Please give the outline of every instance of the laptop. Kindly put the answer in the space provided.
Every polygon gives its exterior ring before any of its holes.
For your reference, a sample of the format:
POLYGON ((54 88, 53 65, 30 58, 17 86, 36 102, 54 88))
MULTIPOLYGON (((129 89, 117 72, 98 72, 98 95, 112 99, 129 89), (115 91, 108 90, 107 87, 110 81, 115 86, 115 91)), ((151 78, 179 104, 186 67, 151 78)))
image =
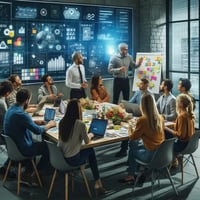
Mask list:
POLYGON ((48 121, 54 120, 56 110, 52 108, 46 108, 45 110, 44 117, 44 121, 46 122, 50 122, 48 121))
POLYGON ((36 109, 32 115, 32 116, 36 116, 40 114, 39 113, 42 109, 47 100, 47 96, 43 96, 39 103, 38 104, 36 108, 36 109))
POLYGON ((94 138, 93 136, 92 140, 100 139, 98 138, 103 138, 105 134, 108 121, 104 119, 99 119, 93 118, 95 119, 92 119, 88 132, 88 133, 92 133, 94 134, 94 138))
POLYGON ((65 114, 67 106, 67 103, 66 103, 62 100, 59 107, 59 111, 61 114, 65 114))
POLYGON ((59 107, 61 102, 62 98, 61 96, 57 96, 55 100, 54 99, 54 103, 53 107, 59 107))

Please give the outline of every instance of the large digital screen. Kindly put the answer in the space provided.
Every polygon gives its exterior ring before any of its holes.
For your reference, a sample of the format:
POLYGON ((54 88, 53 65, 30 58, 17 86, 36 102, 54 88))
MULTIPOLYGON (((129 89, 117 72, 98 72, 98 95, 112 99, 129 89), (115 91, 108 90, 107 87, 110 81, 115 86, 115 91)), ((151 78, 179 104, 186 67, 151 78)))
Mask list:
POLYGON ((84 58, 84 63, 86 71, 86 77, 90 79, 93 74, 97 73, 101 74, 105 79, 113 76, 109 74, 107 69, 109 60, 112 54, 117 53, 119 42, 127 42, 129 46, 129 53, 132 53, 132 37, 133 33, 132 26, 132 22, 133 10, 129 8, 109 7, 103 6, 71 4, 61 2, 57 3, 48 2, 42 3, 30 1, 21 1, 11 1, 0 3, 0 79, 5 79, 12 73, 18 73, 24 83, 34 83, 41 82, 41 77, 46 73, 50 74, 56 81, 60 81, 65 80, 66 69, 72 64, 72 60, 71 56, 74 51, 80 51, 84 58))

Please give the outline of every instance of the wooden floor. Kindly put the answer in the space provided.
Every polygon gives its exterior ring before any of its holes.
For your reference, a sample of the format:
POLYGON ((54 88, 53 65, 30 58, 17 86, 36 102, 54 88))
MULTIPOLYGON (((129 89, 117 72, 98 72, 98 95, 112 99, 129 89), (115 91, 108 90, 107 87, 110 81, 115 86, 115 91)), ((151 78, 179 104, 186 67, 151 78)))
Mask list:
MULTIPOLYGON (((93 197, 93 199, 114 200, 151 199, 151 188, 149 180, 144 183, 143 187, 137 187, 133 193, 133 185, 124 185, 119 183, 117 180, 127 175, 126 171, 127 167, 126 163, 127 161, 127 157, 125 158, 119 159, 114 156, 120 147, 120 143, 112 145, 108 145, 101 147, 95 148, 97 156, 100 173, 104 186, 107 191, 106 195, 97 198, 94 193, 93 184, 94 183, 92 178, 90 169, 86 169, 86 174, 88 178, 93 197)), ((177 200, 182 200, 186 199, 191 200, 196 200, 200 198, 200 179, 196 179, 195 172, 192 165, 188 164, 185 170, 184 185, 181 187, 180 182, 181 175, 179 171, 180 170, 172 171, 173 176, 172 176, 179 193, 179 197, 176 197, 169 182, 167 178, 161 178, 161 182, 160 189, 156 183, 154 191, 155 199, 170 200, 172 199, 177 200)), ((43 189, 24 186, 21 186, 21 193, 18 197, 16 193, 17 184, 17 180, 11 180, 7 181, 5 187, 2 186, 2 178, 0 181, 0 200, 43 200, 47 199, 47 196, 52 173, 43 177, 44 181, 44 187, 43 189)), ((69 199, 74 200, 84 200, 88 199, 87 193, 83 183, 81 180, 80 174, 76 174, 75 185, 75 190, 73 194, 70 187, 69 190, 69 199)), ((55 183, 52 193, 51 200, 65 200, 64 179, 63 174, 58 174, 55 183)), ((194 154, 197 166, 200 174, 200 147, 194 154)), ((6 158, 6 152, 0 152, 0 166, 6 158)))

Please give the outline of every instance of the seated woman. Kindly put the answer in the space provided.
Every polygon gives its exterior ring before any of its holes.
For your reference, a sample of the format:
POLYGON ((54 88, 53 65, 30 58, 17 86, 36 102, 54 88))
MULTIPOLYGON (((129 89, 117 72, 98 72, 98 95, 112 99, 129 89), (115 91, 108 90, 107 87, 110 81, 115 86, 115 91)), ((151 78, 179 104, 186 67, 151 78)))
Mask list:
POLYGON ((126 183, 134 183, 135 179, 136 172, 137 166, 137 162, 135 161, 136 157, 145 162, 147 162, 151 160, 155 152, 159 146, 164 140, 164 138, 165 140, 163 127, 164 121, 163 117, 159 114, 156 106, 155 101, 151 94, 144 94, 141 99, 141 103, 140 104, 141 108, 142 116, 138 118, 135 129, 131 123, 130 122, 128 131, 130 140, 129 143, 129 147, 128 163, 129 161, 128 175, 125 179, 121 179, 120 182, 126 183))
POLYGON ((82 114, 81 107, 80 103, 78 99, 72 99, 68 104, 66 112, 64 116, 61 120, 59 124, 59 139, 58 146, 60 146, 62 150, 67 163, 73 166, 76 166, 81 165, 87 162, 88 161, 94 177, 95 183, 94 187, 97 195, 100 195, 105 193, 105 189, 103 188, 101 180, 99 174, 95 152, 93 148, 89 148, 81 150, 82 140, 83 142, 83 139, 86 144, 90 142, 93 136, 92 132, 88 134, 86 130, 86 126, 82 120, 82 114))
POLYGON ((91 91, 90 89, 91 95, 91 99, 94 100, 95 100, 101 103, 104 102, 109 102, 109 97, 110 99, 109 95, 104 87, 102 83, 102 79, 100 75, 96 75, 92 77, 91 84, 91 91))
MULTIPOLYGON (((177 153, 181 152, 185 148, 188 143, 189 140, 194 133, 195 131, 195 118, 193 110, 193 104, 191 98, 186 94, 181 94, 177 96, 176 101, 176 109, 178 114, 177 118, 175 122, 174 129, 170 129, 169 127, 165 127, 165 132, 166 138, 168 138, 176 136, 177 138, 174 145, 174 152, 177 153)), ((179 160, 175 159, 173 165, 174 167, 178 166, 178 161, 179 160)))

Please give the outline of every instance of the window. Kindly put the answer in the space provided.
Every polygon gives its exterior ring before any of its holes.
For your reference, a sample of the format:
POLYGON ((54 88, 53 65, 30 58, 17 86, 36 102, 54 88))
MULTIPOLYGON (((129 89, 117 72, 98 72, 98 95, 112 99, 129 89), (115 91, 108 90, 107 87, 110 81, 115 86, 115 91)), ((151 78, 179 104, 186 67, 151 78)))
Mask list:
POLYGON ((199 87, 200 83, 199 58, 199 19, 199 0, 171 0, 167 2, 168 13, 167 18, 167 42, 168 47, 167 58, 168 66, 167 72, 167 76, 174 82, 174 86, 173 91, 174 95, 178 95, 177 86, 179 78, 187 78, 191 80, 192 86, 190 91, 196 100, 196 107, 195 111, 196 119, 196 128, 199 128, 200 124, 199 123, 200 110, 199 109, 200 91, 199 87))

